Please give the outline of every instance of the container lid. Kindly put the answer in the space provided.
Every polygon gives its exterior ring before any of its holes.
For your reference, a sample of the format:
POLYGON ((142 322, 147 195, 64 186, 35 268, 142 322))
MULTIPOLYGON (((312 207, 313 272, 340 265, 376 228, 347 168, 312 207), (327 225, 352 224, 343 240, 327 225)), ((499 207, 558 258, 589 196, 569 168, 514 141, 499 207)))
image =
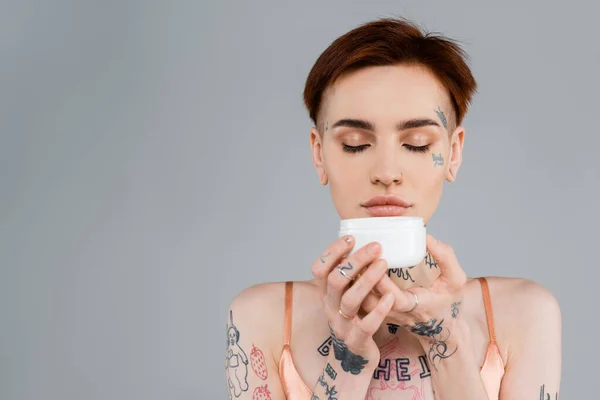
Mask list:
POLYGON ((378 229, 397 228, 420 227, 424 226, 423 217, 407 216, 393 216, 391 217, 375 217, 357 218, 341 220, 340 223, 340 230, 345 231, 345 230, 362 229, 378 229))

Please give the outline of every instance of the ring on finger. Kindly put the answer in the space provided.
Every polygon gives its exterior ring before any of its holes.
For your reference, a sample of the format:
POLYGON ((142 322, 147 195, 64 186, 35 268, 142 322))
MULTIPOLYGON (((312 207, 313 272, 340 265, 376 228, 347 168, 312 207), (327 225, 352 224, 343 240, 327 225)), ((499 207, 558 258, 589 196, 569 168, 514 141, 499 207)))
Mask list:
POLYGON ((337 268, 340 273, 346 278, 351 281, 355 280, 355 277, 353 277, 347 274, 342 268, 341 263, 337 268))
POLYGON ((416 309, 417 305, 418 307, 419 301, 418 297, 414 292, 410 292, 409 290, 409 294, 410 293, 414 296, 415 300, 415 305, 408 311, 409 313, 416 309))
POLYGON ((345 314, 341 311, 341 308, 339 308, 338 311, 340 315, 344 318, 348 320, 350 320, 354 318, 354 314, 353 316, 349 316, 345 314))

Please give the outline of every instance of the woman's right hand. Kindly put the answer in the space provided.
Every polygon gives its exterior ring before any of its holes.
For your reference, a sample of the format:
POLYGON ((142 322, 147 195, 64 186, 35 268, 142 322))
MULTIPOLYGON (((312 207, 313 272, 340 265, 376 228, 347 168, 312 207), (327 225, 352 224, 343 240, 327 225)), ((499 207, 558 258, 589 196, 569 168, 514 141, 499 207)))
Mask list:
POLYGON ((386 273, 388 269, 386 261, 378 257, 382 248, 378 242, 372 242, 359 249, 347 258, 343 258, 354 248, 354 237, 345 236, 333 243, 313 264, 312 272, 319 283, 324 310, 329 322, 335 359, 339 361, 345 375, 369 375, 368 383, 372 374, 379 364, 380 353, 377 345, 373 339, 373 335, 378 329, 393 305, 393 295, 388 295, 381 298, 376 308, 362 318, 357 315, 364 299, 386 273))

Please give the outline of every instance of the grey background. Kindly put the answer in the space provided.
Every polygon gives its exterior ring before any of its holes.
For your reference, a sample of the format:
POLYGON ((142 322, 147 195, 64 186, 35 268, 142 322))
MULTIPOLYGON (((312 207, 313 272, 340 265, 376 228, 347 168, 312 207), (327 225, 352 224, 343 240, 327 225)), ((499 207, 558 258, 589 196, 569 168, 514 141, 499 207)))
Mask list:
POLYGON ((561 304, 563 315, 563 398, 590 396, 598 368, 597 321, 598 247, 598 181, 600 59, 597 3, 585 1, 555 2, 536 1, 488 4, 477 1, 280 2, 22 1, 3 2, 0 17, 0 399, 201 399, 226 397, 223 363, 226 309, 234 294, 257 282, 310 279, 310 264, 336 236, 338 220, 327 189, 320 187, 311 163, 308 142, 309 120, 300 100, 305 78, 318 55, 337 37, 360 24, 381 16, 406 15, 425 27, 462 41, 481 89, 466 120, 465 160, 456 183, 447 186, 441 205, 427 229, 452 245, 468 275, 518 276, 532 279, 551 289, 561 304))

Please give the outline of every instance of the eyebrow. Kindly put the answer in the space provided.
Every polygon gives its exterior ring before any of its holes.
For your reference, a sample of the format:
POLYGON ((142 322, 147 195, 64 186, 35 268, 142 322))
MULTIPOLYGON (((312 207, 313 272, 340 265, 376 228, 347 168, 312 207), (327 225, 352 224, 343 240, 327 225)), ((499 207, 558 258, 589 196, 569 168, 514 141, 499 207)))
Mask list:
MULTIPOLYGON (((429 118, 414 118, 399 122, 396 126, 396 131, 402 131, 410 129, 423 127, 430 126, 441 127, 439 123, 429 118)), ((347 127, 365 130, 373 132, 375 131, 375 124, 371 121, 359 119, 341 119, 336 122, 332 125, 332 129, 339 127, 347 127)))

